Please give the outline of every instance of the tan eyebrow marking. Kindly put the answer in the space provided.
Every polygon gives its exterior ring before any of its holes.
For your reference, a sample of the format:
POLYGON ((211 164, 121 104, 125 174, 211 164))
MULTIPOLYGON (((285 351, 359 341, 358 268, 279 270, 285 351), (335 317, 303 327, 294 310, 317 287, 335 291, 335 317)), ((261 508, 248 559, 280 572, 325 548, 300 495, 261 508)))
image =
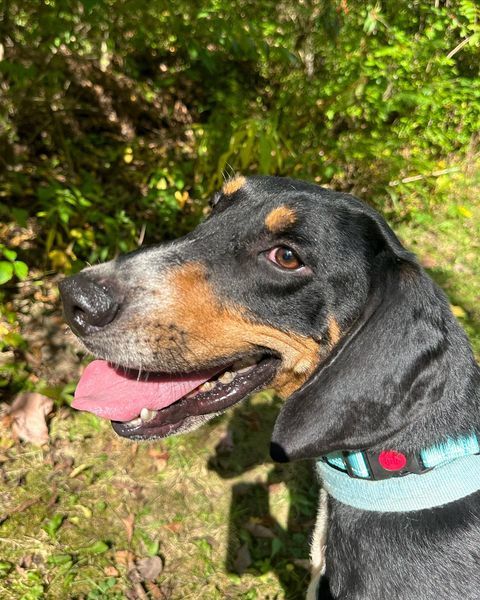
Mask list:
POLYGON ((222 189, 223 195, 232 195, 242 187, 246 182, 246 178, 243 176, 236 176, 236 177, 225 183, 222 189))
POLYGON ((293 225, 296 222, 297 216, 294 210, 287 206, 283 205, 272 210, 267 216, 265 220, 265 225, 267 229, 274 233, 279 232, 288 227, 293 225))

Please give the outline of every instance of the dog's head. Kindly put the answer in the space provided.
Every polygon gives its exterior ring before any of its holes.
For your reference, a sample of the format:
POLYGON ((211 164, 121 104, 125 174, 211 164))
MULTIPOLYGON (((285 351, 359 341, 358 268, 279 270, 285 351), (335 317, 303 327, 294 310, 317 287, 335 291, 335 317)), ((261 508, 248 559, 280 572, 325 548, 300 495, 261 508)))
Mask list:
MULTIPOLYGON (((272 386, 286 401, 274 430, 274 450, 277 458, 310 456, 335 449, 359 448, 379 438, 378 421, 383 419, 381 437, 399 428, 408 417, 415 398, 403 394, 406 387, 423 386, 416 376, 420 361, 438 348, 439 339, 422 339, 421 296, 410 306, 404 301, 412 280, 423 275, 413 256, 405 250, 380 215, 351 196, 290 179, 267 177, 235 178, 214 197, 211 215, 190 234, 171 243, 144 248, 66 279, 60 284, 66 319, 88 350, 106 362, 94 362, 81 381, 76 405, 111 419, 118 434, 134 439, 156 438, 192 429, 259 389, 272 386)), ((433 311, 430 320, 441 316, 433 311)))

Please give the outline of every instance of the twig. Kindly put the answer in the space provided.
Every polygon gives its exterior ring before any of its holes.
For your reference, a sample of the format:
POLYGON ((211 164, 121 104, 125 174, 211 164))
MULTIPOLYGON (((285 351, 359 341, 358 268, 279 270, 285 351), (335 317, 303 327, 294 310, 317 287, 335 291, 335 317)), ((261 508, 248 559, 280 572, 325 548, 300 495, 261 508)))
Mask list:
POLYGON ((452 58, 456 53, 460 51, 463 47, 469 43, 473 36, 473 34, 463 40, 452 50, 451 50, 447 56, 448 59, 452 58))
POLYGON ((412 176, 407 177, 400 180, 396 180, 389 182, 389 186, 397 186, 403 183, 408 183, 425 179, 429 177, 439 177, 439 176, 459 171, 461 169, 458 167, 451 167, 453 168, 441 169, 443 170, 434 171, 428 174, 420 174, 412 176))
POLYGON ((0 524, 2 524, 9 518, 13 515, 17 513, 22 512, 40 501, 42 497, 36 497, 38 498, 31 499, 24 502, 1 516, 0 517, 0 524))
POLYGON ((146 223, 142 224, 141 230, 137 241, 137 244, 139 247, 142 246, 144 240, 146 229, 146 223))

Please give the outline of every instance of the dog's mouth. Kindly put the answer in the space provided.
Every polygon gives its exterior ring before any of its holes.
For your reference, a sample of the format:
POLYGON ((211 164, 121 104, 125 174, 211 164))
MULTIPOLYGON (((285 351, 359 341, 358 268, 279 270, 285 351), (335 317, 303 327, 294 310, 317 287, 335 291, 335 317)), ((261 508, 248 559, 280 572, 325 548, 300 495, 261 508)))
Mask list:
POLYGON ((218 414, 255 392, 268 386, 278 370, 280 359, 276 357, 256 354, 203 371, 181 374, 141 372, 114 366, 104 360, 94 360, 85 370, 75 392, 74 408, 87 411, 110 420, 116 433, 131 440, 141 440, 162 438, 184 429, 192 418, 218 414))

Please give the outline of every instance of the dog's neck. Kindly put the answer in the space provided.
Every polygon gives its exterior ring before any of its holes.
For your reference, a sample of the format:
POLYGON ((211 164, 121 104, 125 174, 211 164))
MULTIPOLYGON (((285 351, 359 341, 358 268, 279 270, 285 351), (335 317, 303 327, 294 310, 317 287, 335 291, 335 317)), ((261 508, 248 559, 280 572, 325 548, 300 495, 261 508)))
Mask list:
POLYGON ((333 453, 317 461, 317 468, 324 489, 337 500, 352 507, 367 511, 380 512, 405 512, 422 510, 444 505, 456 501, 480 490, 480 439, 475 433, 458 439, 451 439, 443 444, 424 449, 419 455, 406 456, 399 452, 391 450, 380 453, 361 452, 351 453, 333 453))
MULTIPOLYGON (((381 312, 394 309, 418 312, 419 344, 428 336, 436 343, 426 346, 430 354, 423 360, 417 360, 413 365, 419 365, 418 372, 413 372, 412 363, 405 361, 412 372, 410 376, 413 385, 419 388, 419 381, 424 381, 424 396, 406 387, 405 392, 416 402, 404 409, 410 417, 393 433, 367 446, 341 448, 339 453, 327 453, 327 460, 318 461, 318 469, 331 495, 341 501, 363 510, 406 511, 433 507, 457 500, 480 489, 480 369, 475 360, 466 335, 453 316, 445 296, 421 270, 400 287, 394 279, 375 285, 376 293, 372 295, 362 316, 351 329, 351 336, 345 343, 353 343, 381 312), (399 461, 397 477, 390 479, 381 464, 396 456, 399 461), (431 307, 431 314, 425 314, 425 305, 431 307)), ((392 354, 391 361, 402 360, 401 348, 397 356, 392 354)), ((390 400, 392 411, 396 410, 395 403, 390 400)))
POLYGON ((376 270, 376 279, 372 277, 370 297, 360 314, 351 315, 351 320, 344 325, 346 333, 328 358, 305 384, 286 401, 277 419, 272 436, 271 454, 274 459, 280 461, 320 457, 335 451, 345 451, 394 449, 408 454, 417 452, 451 438, 456 439, 474 432, 480 433, 480 369, 476 363, 466 335, 453 316, 447 298, 419 266, 398 264, 386 259, 376 270))

